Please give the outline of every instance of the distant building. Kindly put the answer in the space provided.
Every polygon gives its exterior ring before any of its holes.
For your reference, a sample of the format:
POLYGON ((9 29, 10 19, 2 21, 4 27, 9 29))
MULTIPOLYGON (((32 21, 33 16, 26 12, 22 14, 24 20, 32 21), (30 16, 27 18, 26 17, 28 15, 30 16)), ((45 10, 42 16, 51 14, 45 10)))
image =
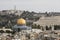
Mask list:
POLYGON ((60 16, 56 16, 46 17, 42 16, 38 21, 34 22, 34 24, 38 24, 42 26, 46 26, 47 24, 47 26, 54 25, 60 25, 60 16))
MULTIPOLYGON (((53 26, 55 25, 59 25, 60 25, 60 16, 56 16, 46 17, 42 16, 38 21, 32 23, 35 24, 42 26, 46 29, 46 25, 47 26, 52 28, 53 31, 55 27, 53 26)), ((57 31, 60 27, 59 26, 58 27, 57 31)), ((57 27, 56 26, 56 28, 57 28, 57 27)))
POLYGON ((24 12, 20 10, 2 10, 1 12, 0 10, 0 15, 5 15, 12 14, 19 15, 19 16, 24 12))

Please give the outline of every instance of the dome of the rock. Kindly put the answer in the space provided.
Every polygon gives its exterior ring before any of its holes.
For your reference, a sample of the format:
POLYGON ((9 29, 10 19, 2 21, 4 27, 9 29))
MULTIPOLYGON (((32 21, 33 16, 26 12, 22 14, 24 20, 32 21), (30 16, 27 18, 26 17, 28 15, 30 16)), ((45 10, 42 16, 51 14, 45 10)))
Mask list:
POLYGON ((22 18, 21 18, 17 20, 17 24, 22 24, 20 25, 26 24, 26 21, 22 18))

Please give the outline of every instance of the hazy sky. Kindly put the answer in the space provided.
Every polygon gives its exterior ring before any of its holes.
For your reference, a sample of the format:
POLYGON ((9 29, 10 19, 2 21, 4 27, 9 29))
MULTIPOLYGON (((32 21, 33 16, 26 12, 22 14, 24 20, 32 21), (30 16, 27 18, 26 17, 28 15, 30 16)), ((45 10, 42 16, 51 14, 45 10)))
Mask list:
POLYGON ((60 12, 60 0, 0 0, 0 10, 7 9, 14 9, 14 5, 16 5, 16 9, 23 10, 33 11, 40 12, 38 11, 42 12, 40 11, 44 12, 46 11, 50 12, 48 11, 52 12, 50 11, 60 12))

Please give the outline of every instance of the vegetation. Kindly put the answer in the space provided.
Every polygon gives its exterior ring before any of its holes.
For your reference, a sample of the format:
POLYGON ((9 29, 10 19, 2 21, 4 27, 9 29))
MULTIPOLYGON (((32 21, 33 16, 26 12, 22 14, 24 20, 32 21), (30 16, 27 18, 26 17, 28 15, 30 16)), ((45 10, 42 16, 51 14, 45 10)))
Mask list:
MULTIPOLYGON (((34 21, 40 20, 38 19, 43 15, 47 16, 56 15, 54 16, 59 15, 60 15, 60 13, 55 13, 55 15, 52 11, 52 13, 46 13, 48 12, 42 13, 37 13, 32 11, 32 12, 27 11, 23 11, 23 12, 20 16, 13 14, 15 13, 11 14, 4 14, 5 13, 7 12, 5 11, 1 11, 3 12, 1 13, 5 15, 2 15, 0 13, 0 28, 4 27, 9 28, 10 28, 15 25, 16 25, 16 20, 19 18, 24 18, 26 20, 30 20, 29 23, 28 21, 26 25, 28 26, 32 26, 32 28, 36 28, 40 29, 42 27, 39 25, 35 25, 37 24, 32 25, 34 21), (36 16, 34 16, 34 14, 39 14, 36 16), (38 17, 38 15, 39 15, 39 16, 38 17), (30 21, 31 21, 31 22, 30 23, 30 21)), ((58 26, 59 29, 60 25, 53 25, 56 26, 54 27, 58 26)), ((56 28, 55 27, 55 29, 56 29, 56 28)))
MULTIPOLYGON (((16 24, 16 20, 19 18, 25 18, 23 19, 33 21, 31 22, 27 22, 27 26, 31 26, 34 20, 35 21, 36 21, 40 18, 32 15, 36 14, 35 13, 35 12, 24 11, 21 15, 22 16, 20 16, 13 14, 8 14, 8 15, 3 13, 1 13, 5 15, 1 15, 0 13, 0 28, 3 27, 10 28, 16 24)), ((1 11, 4 12, 6 11, 1 11)))
POLYGON ((41 29, 41 26, 39 25, 34 24, 33 23, 32 28, 38 29, 41 29))

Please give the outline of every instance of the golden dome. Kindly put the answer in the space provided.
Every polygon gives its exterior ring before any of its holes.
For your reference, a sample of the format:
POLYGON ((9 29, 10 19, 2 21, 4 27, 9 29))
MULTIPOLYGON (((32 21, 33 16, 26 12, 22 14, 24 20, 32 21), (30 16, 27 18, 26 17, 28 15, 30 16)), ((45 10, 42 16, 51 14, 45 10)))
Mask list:
POLYGON ((26 24, 26 21, 22 18, 21 18, 17 20, 17 24, 22 24, 20 25, 25 24, 26 24))

